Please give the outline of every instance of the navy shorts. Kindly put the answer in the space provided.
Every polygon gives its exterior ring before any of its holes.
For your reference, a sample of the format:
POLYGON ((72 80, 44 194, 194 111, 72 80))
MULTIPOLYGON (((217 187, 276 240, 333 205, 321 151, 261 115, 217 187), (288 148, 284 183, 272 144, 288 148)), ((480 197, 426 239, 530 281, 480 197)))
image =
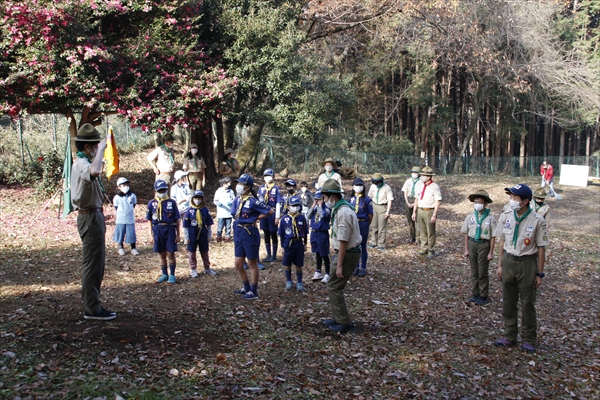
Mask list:
POLYGON ((276 224, 275 223, 275 213, 274 213, 270 215, 269 215, 264 218, 260 219, 260 229, 264 231, 277 232, 278 228, 276 224))
POLYGON ((311 251, 320 255, 323 256, 329 255, 329 249, 330 245, 329 236, 329 231, 318 231, 312 230, 310 237, 311 247, 311 251))
POLYGON ((287 243, 287 245, 283 247, 284 251, 284 254, 282 262, 282 266, 290 267, 292 264, 298 267, 304 267, 304 248, 302 240, 295 240, 287 243), (288 244, 291 243, 291 246, 288 244))
POLYGON ((153 250, 156 253, 160 253, 165 252, 174 253, 178 250, 176 240, 176 226, 170 225, 154 225, 153 228, 154 245, 153 250))
POLYGON ((195 252, 197 248, 201 252, 208 252, 209 250, 208 238, 206 229, 202 229, 198 238, 198 232, 197 228, 189 228, 189 242, 187 246, 187 250, 191 252, 195 252))
POLYGON ((250 260, 258 259, 260 246, 260 234, 258 229, 254 226, 240 226, 236 224, 234 235, 234 247, 235 257, 244 257, 250 260))

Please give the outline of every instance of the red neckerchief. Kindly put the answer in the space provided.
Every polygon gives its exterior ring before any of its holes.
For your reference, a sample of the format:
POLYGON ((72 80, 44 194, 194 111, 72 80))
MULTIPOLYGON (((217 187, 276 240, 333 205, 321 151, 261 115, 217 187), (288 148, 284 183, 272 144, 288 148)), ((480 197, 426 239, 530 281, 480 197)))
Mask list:
POLYGON ((429 185, 434 182, 433 181, 431 178, 428 182, 424 183, 424 187, 422 191, 420 199, 422 200, 424 196, 424 194, 428 185, 429 185))

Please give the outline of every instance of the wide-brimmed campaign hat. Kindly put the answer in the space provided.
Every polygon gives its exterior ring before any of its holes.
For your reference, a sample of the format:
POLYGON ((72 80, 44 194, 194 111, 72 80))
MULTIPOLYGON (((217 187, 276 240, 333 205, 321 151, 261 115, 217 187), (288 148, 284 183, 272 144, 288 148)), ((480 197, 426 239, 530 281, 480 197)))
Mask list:
POLYGON ((410 172, 413 173, 413 172, 415 173, 419 173, 421 172, 421 168, 417 166, 413 166, 410 172))
POLYGON ((101 135, 99 131, 91 124, 85 122, 80 128, 77 133, 75 140, 82 142, 99 142, 101 139, 101 135))
POLYGON ((172 134, 170 133, 168 133, 163 136, 163 142, 171 141, 172 143, 174 140, 174 138, 172 134))
POLYGON ((334 179, 330 179, 326 181, 325 181, 320 191, 324 194, 339 193, 337 194, 344 193, 344 192, 341 187, 340 183, 336 180, 334 179))
POLYGON ((481 198, 487 203, 492 203, 493 201, 489 196, 488 192, 484 190, 481 189, 474 192, 468 196, 469 200, 472 202, 474 202, 476 198, 481 198))
POLYGON ((538 187, 533 193, 533 197, 536 198, 540 198, 544 199, 548 196, 547 195, 544 188, 542 187, 538 187))
POLYGON ((336 165, 336 161, 332 158, 328 158, 323 161, 322 166, 325 166, 325 164, 330 163, 331 163, 333 167, 334 166, 336 165))
POLYGON ((420 172, 420 175, 430 176, 432 176, 436 175, 436 174, 432 168, 428 166, 423 167, 420 172))

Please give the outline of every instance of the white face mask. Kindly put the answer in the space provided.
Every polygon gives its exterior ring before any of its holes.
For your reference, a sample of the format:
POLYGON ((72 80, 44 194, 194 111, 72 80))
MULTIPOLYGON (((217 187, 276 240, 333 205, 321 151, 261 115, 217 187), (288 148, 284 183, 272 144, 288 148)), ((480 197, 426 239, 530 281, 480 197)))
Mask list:
POLYGON ((411 175, 412 179, 416 179, 419 178, 419 174, 417 173, 411 173, 411 175))
POLYGON ((420 179, 422 182, 426 182, 428 181, 430 177, 428 176, 421 176, 420 179))
POLYGON ((353 188, 354 192, 359 194, 363 192, 364 188, 364 186, 360 185, 357 185, 353 186, 353 188))
POLYGON ((330 198, 330 199, 325 202, 325 204, 329 209, 333 209, 336 203, 333 199, 330 198))
POLYGON ((474 209, 477 211, 482 211, 484 209, 484 205, 483 204, 475 203, 474 205, 474 209))
POLYGON ((199 151, 195 148, 192 148, 190 151, 192 155, 196 155, 198 152, 199 151))
POLYGON ((161 199, 164 199, 168 197, 168 193, 167 192, 161 193, 157 192, 157 197, 161 199))
POLYGON ((199 198, 194 198, 192 199, 194 204, 197 206, 199 206, 201 204, 202 200, 199 198))
POLYGON ((512 210, 516 211, 520 209, 521 207, 521 202, 514 200, 511 199, 509 202, 509 205, 512 210))
POLYGON ((273 177, 271 176, 264 176, 264 181, 268 184, 269 184, 273 181, 273 177))
POLYGON ((300 206, 290 206, 289 209, 290 213, 295 214, 299 212, 300 208, 300 206))
POLYGON ((244 194, 246 187, 242 184, 237 184, 236 187, 236 193, 238 196, 242 196, 244 194))
POLYGON ((304 193, 308 190, 307 189, 306 187, 302 187, 301 189, 302 193, 304 193))
POLYGON ((127 194, 129 192, 130 188, 129 186, 123 185, 120 187, 120 191, 125 194, 127 194))
POLYGON ((330 172, 334 169, 333 168, 332 166, 328 164, 328 165, 325 166, 325 171, 330 172))

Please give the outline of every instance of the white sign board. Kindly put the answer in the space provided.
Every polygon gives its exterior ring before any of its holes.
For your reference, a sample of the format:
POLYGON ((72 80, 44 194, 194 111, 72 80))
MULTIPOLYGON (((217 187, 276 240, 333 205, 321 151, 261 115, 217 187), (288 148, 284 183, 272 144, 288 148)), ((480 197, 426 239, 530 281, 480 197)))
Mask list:
POLYGON ((560 185, 587 187, 588 183, 589 170, 589 166, 573 165, 562 164, 560 171, 560 185))

